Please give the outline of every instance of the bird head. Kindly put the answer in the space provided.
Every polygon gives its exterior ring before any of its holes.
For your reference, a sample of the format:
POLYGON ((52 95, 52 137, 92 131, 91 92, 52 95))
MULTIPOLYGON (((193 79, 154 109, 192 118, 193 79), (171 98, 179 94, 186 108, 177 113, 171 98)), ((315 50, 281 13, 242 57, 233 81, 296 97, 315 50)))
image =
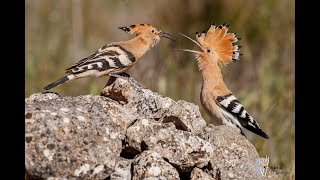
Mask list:
POLYGON ((197 59, 200 71, 205 65, 209 63, 216 63, 225 65, 229 63, 240 59, 239 56, 240 56, 239 51, 241 47, 235 44, 240 38, 236 38, 237 33, 229 33, 227 32, 229 28, 229 24, 225 24, 217 26, 214 24, 212 24, 207 32, 203 31, 202 33, 196 32, 196 40, 193 39, 183 34, 179 33, 181 35, 185 37, 193 42, 200 47, 201 51, 192 50, 186 49, 175 49, 182 51, 191 52, 195 54, 197 59))
POLYGON ((150 42, 151 46, 153 46, 159 43, 161 37, 163 37, 174 41, 173 37, 174 36, 169 33, 165 32, 161 30, 157 30, 156 28, 149 24, 137 24, 133 25, 121 27, 118 28, 130 34, 134 34, 137 36, 139 36, 146 40, 150 42))

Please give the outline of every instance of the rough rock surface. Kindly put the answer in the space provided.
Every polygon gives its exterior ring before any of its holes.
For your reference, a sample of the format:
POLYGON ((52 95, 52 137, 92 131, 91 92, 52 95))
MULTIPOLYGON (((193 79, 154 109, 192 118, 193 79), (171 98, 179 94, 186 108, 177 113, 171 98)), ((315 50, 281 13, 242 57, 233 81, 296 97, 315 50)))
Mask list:
POLYGON ((164 159, 165 158, 182 172, 189 171, 196 166, 201 168, 207 165, 211 158, 213 150, 211 144, 199 137, 189 132, 178 130, 172 125, 171 127, 160 129, 157 131, 153 132, 148 136, 143 139, 146 148, 160 153, 164 159))
POLYGON ((164 160, 161 155, 156 152, 147 150, 143 152, 136 158, 135 159, 133 163, 133 180, 148 179, 152 180, 155 179, 161 179, 176 180, 180 179, 178 171, 169 163, 164 160))
POLYGON ((144 88, 132 78, 125 80, 120 78, 116 79, 111 78, 100 96, 87 95, 74 97, 61 96, 56 93, 42 93, 34 94, 25 99, 25 164, 26 174, 29 178, 52 179, 195 179, 279 179, 271 170, 265 178, 257 174, 255 164, 259 156, 255 148, 249 141, 229 127, 207 125, 205 121, 201 116, 198 106, 184 101, 176 102, 144 88))
POLYGON ((200 169, 198 168, 194 168, 191 173, 190 180, 200 180, 198 179, 206 180, 210 180, 219 179, 219 177, 214 178, 210 175, 204 172, 200 169))
POLYGON ((122 104, 124 108, 131 112, 133 114, 137 114, 137 116, 147 119, 154 119, 165 123, 168 122, 172 122, 175 124, 176 128, 195 133, 201 133, 207 124, 205 120, 201 117, 199 107, 191 103, 181 100, 176 102, 169 98, 161 95, 143 87, 136 81, 132 78, 129 78, 128 81, 124 80, 117 80, 114 84, 114 78, 111 78, 106 87, 102 90, 101 95, 106 96, 117 101, 122 104))

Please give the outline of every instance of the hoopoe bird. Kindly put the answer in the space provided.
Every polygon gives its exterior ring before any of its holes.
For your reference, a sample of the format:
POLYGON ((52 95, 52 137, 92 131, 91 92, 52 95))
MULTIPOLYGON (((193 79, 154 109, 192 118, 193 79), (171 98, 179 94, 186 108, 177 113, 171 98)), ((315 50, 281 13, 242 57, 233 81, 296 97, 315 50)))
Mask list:
POLYGON ((246 137, 243 131, 243 127, 256 134, 269 140, 269 137, 260 127, 254 118, 245 110, 243 106, 230 90, 228 89, 223 80, 220 67, 241 59, 239 52, 241 46, 234 44, 241 39, 236 37, 237 33, 228 33, 229 24, 225 24, 217 26, 213 23, 207 32, 200 33, 196 32, 196 41, 184 34, 178 33, 187 38, 200 47, 201 51, 198 51, 186 49, 175 49, 182 51, 191 52, 195 54, 199 70, 202 71, 202 77, 203 79, 200 97, 202 105, 211 118, 217 117, 218 123, 228 125, 237 129, 240 133, 246 137))
POLYGON ((81 60, 72 66, 66 69, 66 73, 67 75, 43 88, 46 90, 49 90, 70 80, 82 78, 91 76, 96 77, 107 75, 111 76, 120 77, 122 76, 116 75, 123 72, 132 67, 135 63, 141 59, 143 55, 153 47, 160 42, 161 37, 167 38, 171 40, 173 36, 169 33, 157 30, 156 28, 151 25, 147 24, 137 24, 128 26, 118 28, 130 34, 135 34, 135 37, 129 40, 125 41, 114 42, 107 44, 103 46, 97 51, 91 55, 81 60))

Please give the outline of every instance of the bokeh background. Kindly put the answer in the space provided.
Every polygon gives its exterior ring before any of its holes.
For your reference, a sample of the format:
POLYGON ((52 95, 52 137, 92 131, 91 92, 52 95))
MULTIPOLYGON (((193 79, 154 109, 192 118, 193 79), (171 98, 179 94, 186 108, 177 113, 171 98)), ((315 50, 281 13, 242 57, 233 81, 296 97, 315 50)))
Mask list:
MULTIPOLYGON (((270 168, 284 175, 284 179, 294 179, 295 175, 295 80, 295 31, 294 0, 270 0, 266 1, 246 0, 165 0, 158 1, 142 0, 41 0, 25 0, 25 7, 26 12, 25 21, 25 69, 25 98, 33 93, 42 92, 44 86, 63 76, 65 69, 82 58, 89 55, 105 44, 114 41, 126 40, 131 37, 116 27, 140 23, 147 23, 171 33, 180 32, 195 38, 195 32, 207 30, 212 22, 221 23, 231 23, 230 32, 238 32, 242 40, 237 43, 243 46, 241 50, 243 54, 241 61, 236 62, 224 67, 222 71, 227 85, 247 109, 258 121, 271 138, 266 140, 246 131, 249 140, 257 149, 261 157, 270 156, 270 168)), ((165 38, 154 48, 143 57, 128 73, 144 86, 165 96, 170 97, 175 100, 185 100, 199 105, 203 118, 210 123, 214 123, 201 108, 199 96, 202 78, 192 54, 172 51, 173 48, 183 48, 198 49, 195 45, 180 36, 174 44, 165 38)), ((91 94, 97 95, 107 82, 108 76, 98 78, 88 78, 69 82, 52 90, 64 96, 73 96, 91 94)))

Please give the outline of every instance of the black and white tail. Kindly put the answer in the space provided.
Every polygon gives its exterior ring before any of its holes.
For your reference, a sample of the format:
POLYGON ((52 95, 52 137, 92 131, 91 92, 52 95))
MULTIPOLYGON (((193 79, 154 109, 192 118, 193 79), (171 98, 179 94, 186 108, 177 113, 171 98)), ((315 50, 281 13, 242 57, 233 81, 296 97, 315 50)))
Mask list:
POLYGON ((229 120, 234 124, 238 126, 235 126, 241 129, 239 130, 243 133, 241 128, 240 125, 243 127, 256 134, 269 140, 269 136, 261 129, 259 125, 253 117, 246 111, 242 105, 238 100, 233 94, 229 94, 227 95, 218 97, 217 100, 220 106, 224 109, 223 112, 229 114, 225 114, 227 118, 228 117, 235 117, 233 118, 229 118, 229 120), (228 115, 232 115, 233 116, 228 116, 228 115))
POLYGON ((50 84, 43 88, 46 90, 49 90, 53 88, 66 82, 70 80, 71 78, 70 74, 69 76, 65 76, 54 82, 50 84))

